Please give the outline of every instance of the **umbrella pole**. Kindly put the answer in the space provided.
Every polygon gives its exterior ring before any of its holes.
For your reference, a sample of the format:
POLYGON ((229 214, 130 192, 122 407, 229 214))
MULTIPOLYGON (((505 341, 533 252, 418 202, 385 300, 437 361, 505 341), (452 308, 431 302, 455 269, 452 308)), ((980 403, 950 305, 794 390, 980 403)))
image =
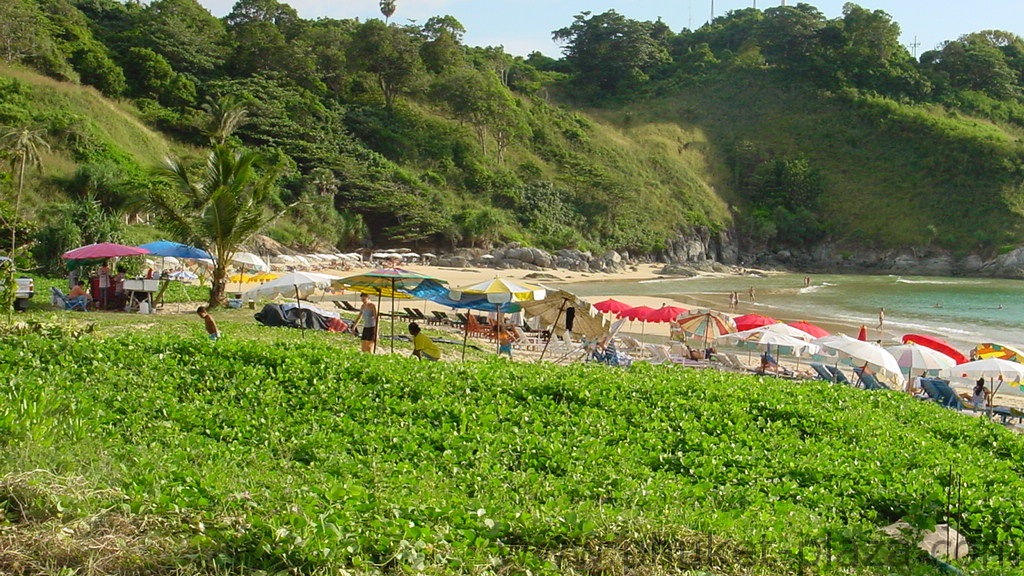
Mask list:
POLYGON ((305 328, 302 311, 299 289, 298 285, 294 285, 297 307, 299 311, 299 320, 301 333, 304 337, 305 328))
POLYGON ((376 325, 375 333, 375 337, 373 343, 373 353, 376 353, 378 340, 379 340, 379 311, 381 303, 382 296, 382 292, 378 289, 378 300, 376 310, 375 327, 376 325))
POLYGON ((463 325, 464 336, 462 350, 462 356, 461 358, 464 362, 465 356, 468 338, 468 315, 469 309, 467 309, 467 321, 463 325))
POLYGON ((566 305, 567 301, 563 299, 563 301, 556 316, 556 318, 552 326, 552 330, 548 339, 545 343, 544 347, 540 356, 537 361, 538 363, 542 361, 550 344, 551 339, 554 335, 554 329, 561 317, 566 305))
POLYGON ((391 280, 391 323, 390 321, 391 329, 391 343, 390 348, 391 353, 394 353, 394 345, 395 333, 394 329, 395 315, 395 280, 393 277, 391 280))

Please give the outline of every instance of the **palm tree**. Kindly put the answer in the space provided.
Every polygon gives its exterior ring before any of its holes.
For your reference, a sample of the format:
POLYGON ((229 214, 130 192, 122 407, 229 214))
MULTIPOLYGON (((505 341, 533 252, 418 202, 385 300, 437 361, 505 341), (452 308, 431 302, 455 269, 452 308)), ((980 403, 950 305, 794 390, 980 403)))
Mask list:
POLYGON ((386 23, 388 22, 390 17, 395 13, 396 9, 396 4, 395 0, 380 0, 379 5, 382 13, 385 17, 386 23))
POLYGON ((221 145, 225 144, 226 140, 239 128, 249 122, 248 111, 241 99, 232 95, 217 99, 209 98, 202 108, 210 117, 210 125, 207 132, 210 136, 212 143, 221 145))
POLYGON ((195 173, 179 159, 169 159, 162 173, 173 182, 179 194, 174 194, 164 188, 150 191, 143 201, 160 219, 165 229, 175 240, 205 249, 212 255, 214 264, 209 307, 215 307, 223 304, 227 278, 227 270, 240 246, 249 240, 278 215, 269 211, 268 205, 277 175, 276 169, 259 174, 257 169, 262 160, 261 155, 253 151, 239 152, 227 145, 217 145, 210 151, 205 164, 195 173))
POLYGON ((28 128, 20 128, 7 131, 0 139, 0 146, 10 161, 12 172, 16 172, 18 180, 14 206, 13 220, 10 224, 11 240, 11 251, 12 257, 16 246, 17 224, 20 208, 20 202, 24 188, 26 168, 30 165, 40 170, 42 166, 40 154, 41 148, 48 151, 50 147, 44 138, 45 130, 32 130, 28 128))

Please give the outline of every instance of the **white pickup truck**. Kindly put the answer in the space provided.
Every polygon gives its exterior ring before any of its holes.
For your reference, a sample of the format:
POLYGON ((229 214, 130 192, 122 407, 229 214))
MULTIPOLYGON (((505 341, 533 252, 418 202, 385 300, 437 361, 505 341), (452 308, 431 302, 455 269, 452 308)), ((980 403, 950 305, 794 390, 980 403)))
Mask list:
MULTIPOLYGON (((26 277, 21 277, 16 279, 17 284, 16 299, 14 305, 15 311, 23 311, 27 310, 30 299, 34 297, 34 282, 32 278, 26 277)), ((8 257, 0 257, 0 261, 7 261, 8 257)))

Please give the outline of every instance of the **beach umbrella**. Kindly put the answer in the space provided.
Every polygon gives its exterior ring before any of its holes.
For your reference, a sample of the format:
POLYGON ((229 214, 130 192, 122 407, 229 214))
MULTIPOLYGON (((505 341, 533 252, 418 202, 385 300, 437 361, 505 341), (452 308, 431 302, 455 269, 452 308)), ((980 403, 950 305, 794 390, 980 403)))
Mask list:
POLYGON ((731 344, 742 344, 753 345, 762 350, 780 347, 790 349, 793 355, 810 354, 816 354, 820 349, 819 345, 807 341, 778 331, 769 330, 767 325, 761 327, 722 335, 715 339, 718 342, 723 342, 731 344))
POLYGON ((779 322, 777 319, 757 314, 747 314, 745 315, 738 316, 733 319, 737 329, 737 331, 744 331, 771 324, 775 324, 779 322))
POLYGON ((202 249, 181 243, 165 240, 159 240, 140 245, 139 247, 148 250, 150 254, 163 257, 171 257, 189 259, 208 259, 212 258, 208 252, 202 249))
POLYGON ((867 333, 867 329, 865 325, 862 325, 859 330, 856 339, 860 341, 867 341, 868 339, 867 333))
POLYGON ((975 347, 972 352, 973 357, 980 359, 996 358, 1024 364, 1024 353, 1012 347, 1004 345, 992 343, 983 343, 975 347))
MULTIPOLYGON (((542 325, 551 326, 553 334, 560 334, 567 331, 571 333, 580 335, 590 340, 598 340, 609 333, 609 324, 600 311, 574 294, 563 290, 548 291, 543 299, 523 302, 521 304, 525 315, 530 318, 539 317, 542 325)), ((547 347, 546 345, 538 361, 543 359, 547 347)))
POLYGON ((507 278, 496 278, 470 285, 452 289, 451 297, 457 300, 461 298, 463 294, 484 296, 490 301, 495 303, 510 302, 522 302, 541 299, 545 297, 546 288, 542 286, 507 278))
POLYGON ((933 336, 917 334, 905 334, 902 338, 903 343, 913 342, 940 352, 950 357, 958 364, 962 364, 968 362, 968 358, 966 357, 953 346, 944 340, 933 336))
POLYGON ((1019 386, 1024 377, 1024 364, 1016 362, 993 357, 969 362, 953 366, 942 371, 942 375, 952 378, 962 378, 971 379, 986 378, 990 380, 990 391, 993 397, 998 390, 997 381, 1000 385, 1004 382, 1013 383, 1019 386))
POLYGON ((787 325, 809 334, 815 338, 819 338, 830 335, 828 331, 816 325, 803 321, 799 321, 795 322, 789 322, 787 325))
POLYGON ((236 252, 232 258, 233 263, 249 269, 253 269, 258 271, 265 272, 270 270, 269 265, 259 256, 255 254, 247 252, 236 252))
POLYGON ((643 305, 627 309, 617 315, 618 318, 624 318, 633 321, 638 320, 644 322, 650 321, 649 320, 650 315, 656 311, 656 309, 643 305))
POLYGON ((685 333, 703 338, 706 348, 709 341, 728 333, 736 332, 736 326, 732 319, 724 313, 712 310, 705 309, 692 311, 678 318, 676 322, 681 330, 685 333))
POLYGON ((908 389, 915 370, 925 371, 929 370, 936 371, 953 367, 956 363, 952 358, 940 352, 913 342, 884 348, 895 357, 900 367, 906 369, 908 377, 908 389))
POLYGON ((835 334, 815 340, 814 342, 823 348, 834 351, 838 356, 849 359, 853 364, 868 366, 875 370, 880 375, 886 376, 890 379, 901 384, 905 381, 901 368, 893 355, 877 344, 852 338, 843 334, 835 334))
POLYGON ((318 289, 326 289, 334 282, 338 281, 339 277, 318 273, 297 271, 282 275, 244 293, 242 298, 255 300, 274 298, 280 296, 295 296, 297 300, 310 295, 318 289))
POLYGON ((669 305, 656 309, 648 315, 648 321, 657 322, 673 322, 680 316, 687 314, 689 311, 680 307, 669 305))
MULTIPOLYGON (((391 300, 391 352, 394 352, 394 325, 396 292, 412 290, 425 280, 433 280, 443 285, 445 281, 426 275, 398 268, 382 268, 339 279, 337 282, 351 289, 362 292, 378 295, 378 312, 381 299, 387 290, 391 300)), ((376 348, 376 339, 373 346, 376 348)))
MULTIPOLYGON (((510 303, 522 303, 537 300, 541 300, 546 297, 547 289, 543 286, 508 278, 495 277, 496 278, 457 288, 451 290, 450 297, 454 300, 459 300, 469 296, 484 296, 488 302, 497 304, 510 303)), ((468 336, 468 326, 467 324, 464 342, 468 336)), ((496 340, 496 345, 500 347, 500 343, 496 340)))
POLYGON ((80 247, 66 252, 62 254, 62 258, 70 260, 95 259, 134 256, 147 254, 151 254, 147 249, 129 246, 113 243, 106 242, 104 243, 96 243, 80 247))
POLYGON ((625 303, 612 299, 607 299, 594 304, 594 307, 598 310, 604 313, 620 314, 622 312, 631 308, 631 306, 625 303))

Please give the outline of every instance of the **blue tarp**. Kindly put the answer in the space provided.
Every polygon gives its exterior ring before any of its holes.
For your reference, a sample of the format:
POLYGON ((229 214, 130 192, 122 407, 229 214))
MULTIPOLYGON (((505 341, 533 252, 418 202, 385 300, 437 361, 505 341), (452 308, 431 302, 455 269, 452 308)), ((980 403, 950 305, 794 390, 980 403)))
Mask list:
POLYGON ((483 311, 500 311, 504 313, 514 313, 521 310, 521 306, 516 303, 493 303, 488 301, 486 296, 464 294, 461 300, 451 300, 449 288, 433 280, 425 280, 413 289, 403 291, 414 297, 427 300, 456 309, 469 309, 483 311))
POLYGON ((211 255, 206 251, 195 247, 175 242, 164 240, 159 240, 138 246, 148 250, 152 255, 164 257, 171 257, 193 259, 212 259, 211 255))

